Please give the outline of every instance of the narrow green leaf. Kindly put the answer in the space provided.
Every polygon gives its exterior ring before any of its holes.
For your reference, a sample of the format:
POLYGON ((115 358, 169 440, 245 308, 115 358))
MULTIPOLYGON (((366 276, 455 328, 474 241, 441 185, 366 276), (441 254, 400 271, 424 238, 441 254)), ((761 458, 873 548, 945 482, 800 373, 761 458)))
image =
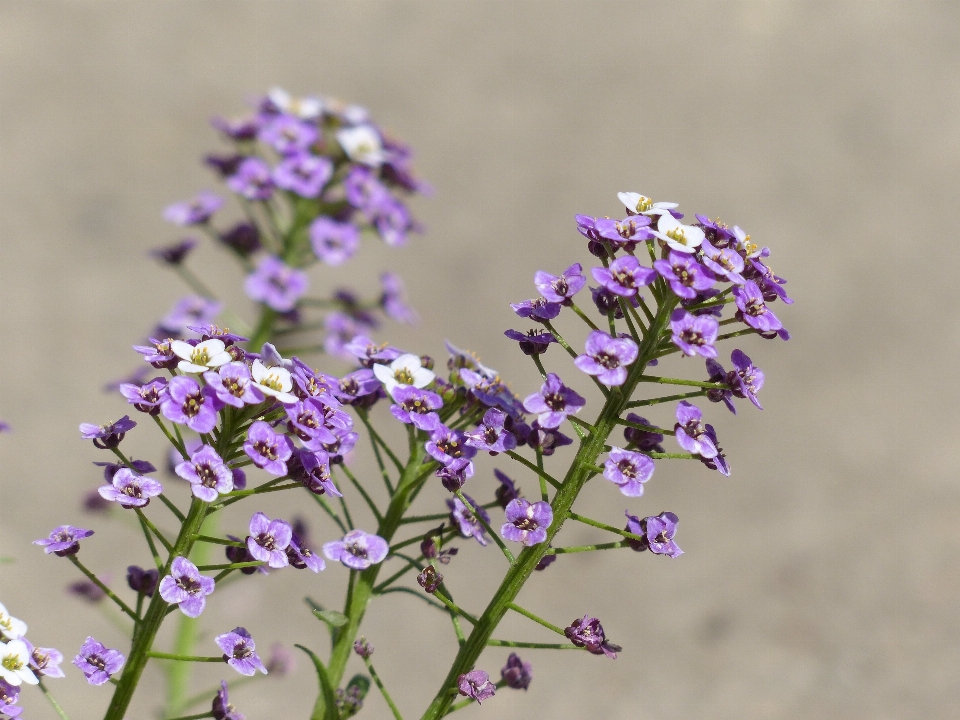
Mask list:
POLYGON ((298 644, 294 646, 305 652, 311 658, 317 674, 320 691, 320 695, 315 705, 311 720, 339 720, 339 713, 337 708, 335 688, 331 685, 326 668, 317 655, 304 646, 298 644))
POLYGON ((343 613, 333 610, 313 610, 313 614, 319 619, 328 625, 331 629, 341 627, 347 624, 350 620, 343 613))

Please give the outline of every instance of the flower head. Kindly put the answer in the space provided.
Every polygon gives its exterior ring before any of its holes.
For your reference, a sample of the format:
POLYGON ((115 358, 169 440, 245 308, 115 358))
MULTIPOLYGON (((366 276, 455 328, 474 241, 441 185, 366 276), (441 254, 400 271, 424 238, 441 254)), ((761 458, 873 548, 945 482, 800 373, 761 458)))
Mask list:
POLYGON ((732 293, 743 320, 747 325, 763 333, 775 332, 782 329, 783 325, 770 309, 766 306, 763 294, 755 282, 748 281, 742 286, 734 287, 732 293))
POLYGON ((211 712, 214 720, 245 720, 245 716, 237 711, 234 705, 229 702, 228 687, 226 681, 221 681, 221 688, 217 693, 213 700, 211 712))
POLYGON ((582 267, 579 263, 575 263, 562 272, 560 276, 555 276, 544 271, 536 271, 534 278, 534 282, 538 290, 547 301, 555 303, 563 303, 571 298, 584 287, 586 280, 582 273, 582 267))
POLYGON ((529 412, 538 414, 538 421, 540 426, 547 429, 557 429, 568 416, 576 413, 585 406, 586 400, 573 390, 564 385, 559 376, 553 373, 548 373, 539 393, 530 394, 523 402, 524 409, 529 412))
POLYGON ((639 261, 632 255, 627 255, 614 260, 608 267, 595 267, 590 270, 596 281, 607 290, 617 296, 628 297, 636 296, 640 287, 646 286, 656 279, 657 274, 653 269, 640 265, 639 261))
POLYGON ((138 424, 126 415, 114 422, 99 426, 89 423, 81 423, 79 427, 82 439, 91 439, 95 446, 101 449, 109 449, 116 448, 123 439, 126 433, 138 424))
POLYGON ((317 495, 326 493, 336 497, 343 497, 333 482, 330 474, 329 455, 322 450, 316 452, 305 449, 295 451, 288 464, 288 471, 291 476, 300 482, 311 492, 317 495))
POLYGON ((63 671, 60 666, 64 658, 62 654, 57 650, 53 648, 46 648, 34 646, 24 639, 30 652, 30 667, 36 676, 44 676, 54 678, 61 678, 65 676, 63 671))
POLYGON ((678 207, 678 203, 668 202, 654 202, 650 198, 634 192, 621 192, 616 195, 630 213, 641 214, 656 216, 666 214, 671 215, 673 210, 678 207))
POLYGON ((367 533, 359 529, 354 529, 347 533, 341 540, 329 542, 323 545, 323 551, 327 558, 333 561, 338 561, 348 568, 354 570, 363 570, 384 560, 389 552, 389 546, 386 540, 379 536, 367 533))
POLYGON ((678 307, 671 315, 670 327, 672 332, 671 341, 687 356, 699 355, 706 358, 715 358, 717 354, 714 344, 718 336, 719 330, 719 323, 712 315, 694 315, 678 307))
POLYGON ((292 533, 290 544, 286 547, 286 552, 290 566, 296 569, 309 569, 315 573, 317 573, 325 569, 325 564, 322 558, 315 554, 296 533, 292 533))
POLYGON ((264 394, 253 382, 250 371, 244 362, 229 362, 219 367, 216 371, 206 371, 203 376, 208 386, 212 388, 218 400, 226 405, 241 408, 246 404, 258 404, 264 400, 264 394))
POLYGON ((657 260, 654 264, 655 270, 668 282, 673 293, 679 297, 689 300, 695 298, 698 293, 713 287, 715 280, 714 275, 707 269, 702 266, 688 253, 671 250, 666 260, 657 260))
POLYGON ((29 648, 23 639, 17 639, 6 642, 0 642, 0 678, 11 685, 17 686, 23 683, 36 685, 39 681, 30 666, 31 657, 29 648))
POLYGON ((338 266, 350 259, 356 252, 360 244, 360 236, 358 228, 352 222, 339 222, 321 215, 312 222, 309 228, 309 235, 314 253, 318 259, 330 266, 338 266))
POLYGON ((171 345, 171 351, 181 359, 177 366, 180 371, 184 373, 196 374, 205 372, 212 368, 216 368, 233 361, 233 356, 226 349, 225 343, 221 339, 212 338, 196 344, 189 343, 179 340, 172 340, 171 345))
MULTIPOLYGON (((61 557, 76 554, 79 549, 79 541, 94 534, 94 531, 68 525, 56 527, 51 533, 48 538, 44 538, 33 541, 33 544, 44 547, 47 554, 53 553, 61 557)), ((2 625, 3 614, 0 610, 0 625, 2 625)))
POLYGON ((22 712, 23 708, 16 705, 19 698, 21 685, 13 685, 0 678, 0 717, 6 717, 14 719, 19 717, 22 712))
POLYGON ((273 181, 276 186, 294 193, 305 198, 317 198, 333 173, 333 165, 329 159, 305 153, 300 153, 284 158, 273 171, 273 181))
POLYGON ((395 418, 406 424, 411 424, 419 430, 431 432, 441 426, 441 422, 436 411, 443 406, 442 398, 435 393, 411 386, 398 386, 393 389, 392 395, 396 403, 389 408, 395 418))
POLYGON ((638 348, 635 342, 628 338, 614 337, 598 330, 591 332, 586 341, 585 348, 585 354, 578 356, 575 361, 575 365, 585 373, 596 376, 601 383, 609 387, 621 385, 625 382, 627 375, 626 367, 636 359, 638 354, 638 348))
POLYGON ((192 200, 171 205, 166 208, 162 217, 169 222, 183 226, 205 224, 210 218, 224 203, 223 199, 212 192, 206 191, 200 193, 192 200))
MULTIPOLYGON (((5 606, 0 602, 0 638, 8 640, 14 640, 22 638, 26 633, 28 628, 27 624, 21 620, 10 615, 5 606)), ((43 541, 36 541, 36 545, 43 541)))
POLYGON ((271 568, 281 568, 287 566, 289 561, 286 552, 292 538, 292 528, 287 522, 277 519, 272 521, 263 512, 257 512, 252 516, 249 526, 250 535, 246 539, 247 549, 255 560, 266 562, 271 568))
POLYGON ((475 430, 464 433, 465 443, 469 446, 480 450, 484 450, 494 455, 511 450, 517 446, 516 437, 506 429, 505 425, 508 417, 503 411, 497 408, 490 408, 485 413, 482 422, 475 430))
POLYGON ((681 401, 678 405, 676 413, 677 421, 675 428, 675 436, 678 443, 681 447, 691 453, 699 455, 707 460, 716 457, 719 452, 715 442, 708 434, 707 429, 702 422, 702 412, 695 406, 685 401, 681 401))
POLYGON ((511 653, 509 656, 505 665, 501 670, 501 678, 505 681, 507 686, 514 689, 528 689, 529 685, 532 680, 532 664, 523 662, 519 656, 515 653, 511 653))
POLYGON ((248 276, 245 282, 245 291, 250 298, 258 302, 262 302, 275 311, 282 313, 293 310, 301 296, 307 291, 309 283, 306 273, 288 266, 280 259, 272 255, 266 255, 260 262, 255 271, 248 276))
POLYGON ((763 386, 765 377, 763 371, 754 366, 750 358, 739 349, 735 349, 731 355, 731 359, 736 369, 727 376, 735 395, 749 399, 758 409, 762 408, 756 395, 763 386))
POLYGON ((336 133, 337 140, 349 158, 355 162, 374 167, 380 166, 384 160, 384 154, 380 135, 374 127, 368 124, 364 124, 353 127, 340 129, 336 133))
POLYGON ((398 357, 388 365, 380 364, 374 365, 372 369, 377 378, 383 383, 388 394, 392 396, 394 389, 400 386, 411 386, 422 389, 434 381, 435 374, 430 370, 422 366, 421 357, 407 353, 398 357))
POLYGON ((277 398, 281 403, 288 404, 297 402, 298 398, 291 393, 293 386, 292 375, 287 368, 280 366, 267 366, 260 360, 254 360, 251 367, 251 374, 254 388, 263 394, 277 398))
POLYGON ((661 213, 657 225, 657 230, 653 232, 654 236, 666 243, 671 249, 681 253, 694 253, 703 242, 705 238, 703 230, 696 226, 690 226, 682 224, 669 212, 661 213))
POLYGON ((121 394, 139 411, 155 415, 160 413, 160 405, 166 396, 167 388, 167 379, 159 377, 142 384, 128 383, 122 383, 117 387, 121 394))
POLYGON ((615 220, 608 218, 596 218, 595 223, 595 228, 598 235, 607 240, 615 247, 633 247, 636 243, 645 241, 654 237, 653 233, 648 227, 652 221, 648 217, 633 215, 621 220, 615 220))
POLYGON ((213 578, 202 576, 199 572, 197 567, 185 557, 180 556, 175 558, 172 563, 170 573, 161 580, 159 586, 160 595, 167 603, 179 605, 181 612, 188 617, 194 618, 199 616, 204 609, 206 596, 212 593, 215 587, 215 582, 213 578))
POLYGON ((597 618, 586 615, 581 619, 576 619, 564 630, 564 634, 576 646, 586 648, 590 653, 598 655, 602 654, 616 660, 617 652, 623 649, 606 640, 604 629, 597 618))
POLYGON ((252 201, 269 199, 273 193, 274 186, 270 166, 260 158, 248 157, 239 164, 234 174, 227 179, 227 186, 234 192, 246 199, 252 201))
POLYGON ((604 465, 604 477, 619 486, 621 493, 629 497, 638 497, 643 495, 643 483, 647 482, 652 476, 655 468, 654 463, 649 457, 641 453, 614 447, 610 450, 609 456, 604 465))
POLYGON ((465 538, 474 537, 481 546, 486 546, 488 542, 483 524, 478 519, 478 515, 484 522, 489 523, 489 515, 484 508, 477 504, 469 495, 463 494, 470 506, 465 505, 459 497, 449 498, 445 501, 451 512, 451 521, 459 527, 461 535, 465 538))
POLYGON ((196 432, 201 434, 210 432, 215 426, 218 415, 218 402, 215 390, 209 386, 202 387, 190 376, 177 376, 170 379, 167 388, 167 396, 161 401, 161 413, 168 419, 176 423, 185 425, 196 432))
POLYGON ((103 685, 109 680, 111 676, 120 670, 125 662, 125 657, 117 650, 107 648, 92 637, 88 637, 80 649, 79 653, 72 662, 83 672, 88 682, 92 685, 103 685))
POLYGON ((97 490, 104 499, 119 503, 123 508, 144 507, 149 503, 150 498, 160 495, 163 491, 162 485, 156 480, 134 472, 128 468, 124 467, 117 471, 109 485, 102 486, 97 490))
POLYGON ((654 554, 661 554, 675 558, 684 553, 673 540, 678 523, 678 518, 673 512, 664 512, 658 515, 640 519, 636 516, 630 515, 629 511, 625 511, 627 522, 626 531, 642 536, 643 540, 627 540, 630 547, 637 551, 651 550, 654 554))
POLYGON ((276 476, 281 477, 287 474, 286 460, 290 458, 293 452, 293 444, 287 436, 275 432, 267 422, 258 420, 250 426, 243 448, 248 457, 259 467, 276 476))
POLYGON ((255 643, 248 631, 242 627, 237 627, 233 631, 217 636, 214 640, 224 653, 224 660, 239 673, 248 676, 252 676, 259 670, 266 675, 268 671, 255 651, 255 643))
POLYGON ((488 673, 481 670, 473 670, 469 672, 461 674, 458 679, 458 690, 460 694, 475 699, 479 705, 483 700, 494 696, 496 692, 496 686, 491 681, 488 673))
POLYGON ((519 317, 526 318, 530 318, 536 321, 552 320, 558 316, 562 307, 560 303, 550 301, 543 297, 534 299, 521 301, 520 303, 511 303, 511 307, 519 317))
POLYGON ((174 470, 176 474, 191 483, 193 495, 206 502, 212 502, 217 499, 218 495, 230 492, 234 489, 233 473, 212 446, 204 445, 192 454, 189 461, 179 463, 174 470))
POLYGON ((516 498, 505 507, 505 518, 507 522, 501 526, 501 535, 507 540, 521 543, 526 546, 530 546, 545 542, 547 535, 547 531, 553 520, 553 513, 549 503, 541 501, 531 503, 523 498, 516 498))

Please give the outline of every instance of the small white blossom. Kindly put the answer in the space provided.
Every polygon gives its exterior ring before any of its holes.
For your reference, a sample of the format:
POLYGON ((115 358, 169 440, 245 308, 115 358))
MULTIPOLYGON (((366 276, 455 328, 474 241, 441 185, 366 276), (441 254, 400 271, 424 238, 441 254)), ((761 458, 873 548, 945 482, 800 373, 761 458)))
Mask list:
POLYGON ((260 360, 254 360, 251 369, 253 381, 252 385, 258 388, 265 394, 277 398, 281 403, 288 404, 296 403, 299 399, 289 391, 293 388, 291 373, 287 369, 278 366, 270 367, 265 366, 260 360))
POLYGON ((36 685, 39 681, 29 666, 30 652, 24 640, 17 639, 6 643, 0 643, 0 677, 11 685, 18 686, 24 683, 36 685))
POLYGON ((303 119, 314 119, 320 116, 323 111, 323 104, 320 99, 313 97, 296 98, 280 87, 275 87, 268 92, 268 99, 278 108, 283 111, 297 116, 303 119))
POLYGON ((4 605, 0 602, 0 635, 10 640, 15 640, 24 636, 27 631, 27 625, 22 621, 10 615, 4 605))
POLYGON ((355 127, 345 128, 337 131, 336 136, 338 141, 346 153, 353 161, 373 167, 381 166, 385 158, 380 137, 376 130, 369 125, 359 125, 355 127))
POLYGON ((657 225, 657 230, 652 232, 656 237, 663 241, 672 249, 678 252, 691 254, 704 242, 705 234, 701 228, 693 226, 684 225, 667 212, 661 215, 657 225))
POLYGON ((751 242, 751 236, 747 234, 738 226, 734 226, 732 230, 735 236, 738 249, 742 250, 748 259, 753 258, 760 257, 764 250, 756 244, 751 242))
POLYGON ((434 380, 435 374, 422 366, 420 358, 415 355, 407 353, 400 356, 388 365, 376 364, 372 368, 377 378, 384 384, 387 391, 391 396, 394 389, 400 386, 412 386, 418 388, 426 387, 434 380))
POLYGON ((631 192, 619 192, 618 198, 630 212, 651 216, 669 214, 669 211, 678 207, 678 203, 666 202, 654 202, 649 198, 640 194, 631 192))
POLYGON ((175 355, 181 358, 177 368, 183 373, 202 373, 212 368, 216 368, 232 361, 233 357, 227 352, 223 341, 214 338, 202 342, 194 347, 185 341, 177 340, 172 341, 170 346, 175 355))

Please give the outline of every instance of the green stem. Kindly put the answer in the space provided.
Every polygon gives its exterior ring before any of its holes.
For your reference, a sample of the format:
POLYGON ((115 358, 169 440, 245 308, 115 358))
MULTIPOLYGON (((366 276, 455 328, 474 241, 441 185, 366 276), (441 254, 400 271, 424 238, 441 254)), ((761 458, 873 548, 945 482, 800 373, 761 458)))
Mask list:
POLYGON ((41 679, 39 679, 38 685, 41 690, 54 709, 62 720, 69 720, 68 716, 51 693, 49 691, 41 679))
POLYGON ((261 305, 261 312, 259 321, 252 335, 248 345, 253 351, 258 352, 262 345, 271 338, 273 327, 278 317, 276 311, 265 305, 261 305))
POLYGON ((491 528, 489 524, 478 511, 474 511, 472 506, 463 494, 462 490, 458 489, 455 494, 458 498, 490 535, 494 541, 503 553, 508 562, 512 564, 515 560, 513 555, 503 542, 497 533, 491 528))
POLYGON ((572 519, 581 523, 605 530, 632 540, 641 541, 646 540, 643 537, 636 535, 625 530, 621 530, 617 528, 569 511, 568 516, 572 519))
POLYGON ((208 299, 216 299, 213 293, 199 277, 183 264, 179 264, 175 266, 175 270, 184 282, 200 295, 208 299))
POLYGON ((599 329, 595 323, 574 303, 570 300, 570 307, 589 327, 595 331, 599 329))
POLYGON ((675 435, 675 431, 667 429, 650 426, 626 420, 618 419, 617 424, 622 425, 652 433, 657 433, 667 435, 675 435))
POLYGON ((618 541, 592 545, 578 546, 572 546, 553 548, 553 554, 564 554, 586 552, 597 550, 612 549, 622 548, 629 546, 624 542, 618 541))
POLYGON ((212 711, 203 713, 185 716, 181 716, 174 718, 169 719, 171 720, 200 720, 204 718, 210 718, 214 717, 212 711))
POLYGON ((393 588, 389 588, 380 592, 375 593, 375 596, 384 595, 392 593, 402 593, 412 595, 432 606, 442 611, 447 612, 447 608, 421 593, 411 588, 405 587, 397 587, 393 588))
POLYGON ((490 639, 487 643, 488 646, 508 647, 517 648, 550 649, 582 649, 581 647, 571 644, 543 643, 490 639))
POLYGON ((370 423, 366 412, 358 412, 358 414, 371 436, 372 440, 379 444, 380 446, 394 464, 398 471, 402 473, 405 468, 396 455, 374 429, 370 423))
POLYGON ((225 662, 222 656, 191 656, 168 653, 149 651, 146 655, 151 658, 175 660, 182 662, 212 662, 221 663, 225 662))
POLYGON ((245 561, 244 562, 217 564, 202 565, 198 566, 198 571, 229 570, 240 569, 252 567, 260 567, 268 564, 264 561, 245 561))
POLYGON ((464 618, 474 625, 477 623, 477 619, 457 606, 453 601, 445 597, 441 592, 437 591, 433 595, 448 608, 453 613, 464 618))
POLYGON ((647 400, 630 402, 626 406, 627 409, 648 406, 695 397, 699 397, 705 395, 706 390, 700 390, 687 393, 661 397, 647 400))
POLYGON ((76 555, 67 555, 68 559, 89 579, 115 603, 126 614, 137 623, 140 619, 137 614, 102 582, 97 576, 88 569, 77 559, 76 555))
POLYGON ((540 477, 550 483, 554 488, 558 489, 561 487, 561 483, 544 471, 543 471, 527 459, 512 450, 505 452, 506 455, 515 460, 534 472, 540 477))
POLYGON ((163 568, 163 563, 156 548, 151 531, 146 523, 146 519, 141 510, 137 507, 137 511, 142 530, 158 571, 163 568))
POLYGON ((382 521, 382 515, 374 502, 362 485, 353 474, 346 466, 341 464, 337 466, 340 471, 347 476, 347 477, 361 495, 374 515, 378 523, 382 521))
POLYGON ((399 710, 392 699, 370 661, 369 657, 364 657, 363 660, 371 677, 383 696, 396 720, 403 720, 399 710))
POLYGON ((560 635, 565 635, 564 630, 557 626, 527 610, 519 606, 514 603, 510 602, 507 607, 524 616, 560 635))
POLYGON ((141 508, 134 508, 142 525, 153 555, 155 560, 159 560, 157 552, 151 538, 151 531, 161 543, 168 552, 172 551, 173 546, 148 518, 146 517, 141 508))
POLYGON ((711 389, 723 389, 727 387, 725 383, 696 381, 683 379, 649 376, 640 379, 641 382, 667 384, 671 385, 690 386, 711 389))

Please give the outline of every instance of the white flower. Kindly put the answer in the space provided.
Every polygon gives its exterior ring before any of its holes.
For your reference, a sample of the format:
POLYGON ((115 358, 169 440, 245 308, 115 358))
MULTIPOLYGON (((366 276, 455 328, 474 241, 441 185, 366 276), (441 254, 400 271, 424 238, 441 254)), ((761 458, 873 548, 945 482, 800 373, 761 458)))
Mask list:
POLYGON ((355 127, 339 129, 336 134, 338 141, 351 160, 373 167, 378 167, 385 160, 380 137, 376 130, 369 125, 359 125, 355 127))
POLYGON ((18 686, 24 682, 35 686, 39 681, 29 666, 30 652, 24 640, 17 639, 6 643, 0 643, 0 677, 11 685, 18 686))
POLYGON ((195 346, 180 340, 171 341, 171 349, 181 360, 177 366, 180 371, 186 373, 201 373, 231 362, 234 358, 226 351, 224 342, 214 338, 202 342, 195 346))
POLYGON ((269 91, 268 98, 276 107, 285 112, 296 115, 302 119, 314 119, 320 116, 323 111, 323 104, 320 99, 313 97, 295 98, 282 88, 276 87, 269 91))
POLYGON ((703 230, 694 226, 684 225, 668 213, 661 215, 657 225, 657 230, 652 232, 656 237, 663 241, 672 249, 678 252, 692 254, 703 242, 705 238, 703 230))
POLYGON ((426 387, 434 380, 435 374, 422 366, 420 358, 415 355, 407 353, 400 356, 388 365, 380 364, 373 365, 374 374, 385 386, 388 393, 392 395, 394 388, 401 386, 412 386, 418 388, 426 387))
POLYGON ((732 230, 735 236, 738 249, 742 250, 748 259, 758 257, 762 255, 763 249, 756 244, 751 242, 751 236, 747 234, 738 226, 734 226, 732 230))
POLYGON ((259 360, 254 360, 251 369, 251 373, 253 380, 253 385, 261 390, 264 394, 275 397, 283 404, 292 404, 297 402, 298 398, 289 392, 293 386, 291 374, 287 369, 278 366, 272 367, 267 367, 259 360))
POLYGON ((27 631, 27 625, 22 621, 10 615, 4 605, 0 604, 0 635, 10 640, 15 640, 24 636, 27 631))
POLYGON ((666 202, 654 202, 649 198, 640 194, 631 192, 619 192, 618 199, 624 204, 626 208, 632 212, 651 216, 669 214, 669 211, 678 207, 678 203, 666 202))

